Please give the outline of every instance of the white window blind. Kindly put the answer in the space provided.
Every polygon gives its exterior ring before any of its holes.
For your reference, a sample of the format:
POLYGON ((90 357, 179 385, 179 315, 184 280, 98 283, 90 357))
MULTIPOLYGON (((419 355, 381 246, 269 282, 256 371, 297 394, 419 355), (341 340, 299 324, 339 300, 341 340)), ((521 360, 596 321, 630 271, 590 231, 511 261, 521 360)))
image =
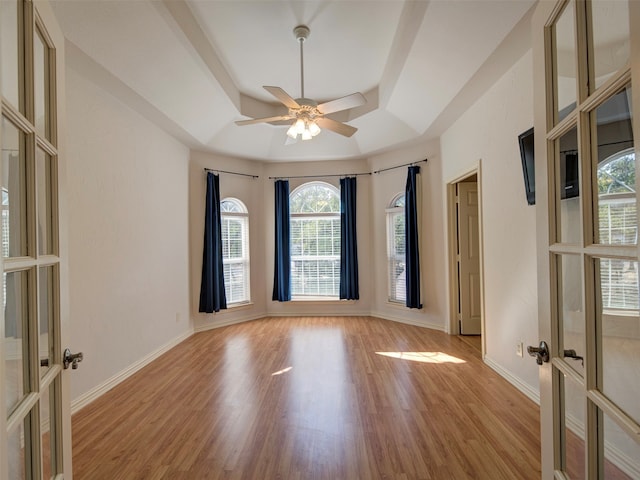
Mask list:
POLYGON ((228 304, 250 302, 250 278, 248 216, 246 208, 239 200, 228 198, 221 201, 221 221, 224 277, 226 298, 228 304))
MULTIPOLYGON (((600 259, 601 294, 604 308, 610 310, 639 310, 638 263, 632 261, 612 259, 600 259)), ((617 197, 613 195, 608 198, 601 196, 599 206, 599 225, 600 241, 605 244, 630 245, 637 243, 637 220, 635 196, 617 197)))
POLYGON ((405 249, 405 216, 404 212, 405 200, 404 194, 398 194, 390 203, 387 213, 387 240, 388 262, 388 297, 389 301, 400 303, 405 303, 406 299, 406 280, 405 268, 406 264, 405 249))

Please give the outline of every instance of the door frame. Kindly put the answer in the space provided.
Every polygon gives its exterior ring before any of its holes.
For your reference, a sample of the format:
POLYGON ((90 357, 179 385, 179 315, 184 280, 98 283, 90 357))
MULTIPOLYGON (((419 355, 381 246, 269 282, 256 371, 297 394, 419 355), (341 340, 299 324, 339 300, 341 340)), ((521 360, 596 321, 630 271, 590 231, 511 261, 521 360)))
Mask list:
POLYGON ((446 182, 445 196, 446 194, 447 239, 446 243, 448 253, 449 293, 448 297, 449 309, 449 319, 447 327, 447 333, 457 336, 460 332, 457 314, 457 299, 458 293, 457 270, 457 236, 456 185, 474 175, 477 175, 478 197, 478 223, 479 245, 480 281, 481 334, 481 342, 482 358, 484 359, 486 348, 485 310, 484 293, 484 261, 483 254, 484 250, 483 229, 482 186, 482 159, 479 159, 475 165, 446 182))

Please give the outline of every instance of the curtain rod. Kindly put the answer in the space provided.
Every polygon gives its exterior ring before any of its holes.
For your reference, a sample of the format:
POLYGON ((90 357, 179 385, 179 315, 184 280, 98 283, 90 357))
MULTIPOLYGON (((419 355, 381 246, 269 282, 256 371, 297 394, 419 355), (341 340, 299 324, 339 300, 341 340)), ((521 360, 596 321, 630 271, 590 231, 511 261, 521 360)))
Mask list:
POLYGON ((376 174, 390 170, 400 168, 407 166, 412 166, 416 164, 417 163, 426 162, 429 160, 425 158, 426 159, 422 160, 405 164, 387 168, 378 170, 372 173, 376 174))
POLYGON ((345 177, 371 175, 371 172, 367 172, 363 173, 343 174, 316 175, 312 175, 292 176, 285 176, 269 177, 269 179, 277 179, 275 180, 283 179, 287 179, 310 178, 315 178, 338 177, 345 177))
POLYGON ((204 168, 204 170, 210 172, 214 172, 234 175, 250 177, 254 178, 259 178, 259 176, 257 175, 248 174, 235 172, 227 171, 216 169, 204 168))
MULTIPOLYGON (((630 139, 628 140, 622 140, 618 141, 599 144, 596 146, 599 148, 603 147, 616 145, 626 143, 632 143, 634 139, 630 139)), ((570 149, 568 150, 561 150, 560 153, 578 153, 578 149, 570 149)))

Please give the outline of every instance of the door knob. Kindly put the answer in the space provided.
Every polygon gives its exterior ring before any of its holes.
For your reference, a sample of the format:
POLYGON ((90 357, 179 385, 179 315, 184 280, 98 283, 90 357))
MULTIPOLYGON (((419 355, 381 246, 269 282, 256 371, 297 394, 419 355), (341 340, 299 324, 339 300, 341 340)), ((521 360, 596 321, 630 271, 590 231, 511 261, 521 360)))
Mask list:
POLYGON ((63 363, 64 369, 68 369, 70 364, 73 370, 78 368, 78 363, 83 361, 83 353, 79 352, 73 355, 68 348, 63 351, 63 363))
POLYGON ((538 347, 528 346, 527 351, 530 356, 536 357, 536 361, 538 365, 542 365, 545 362, 549 362, 549 351, 547 343, 545 341, 541 341, 538 347))
POLYGON ((579 357, 574 349, 568 349, 563 351, 563 354, 565 358, 571 358, 575 360, 580 360, 583 367, 584 367, 584 357, 580 356, 579 357))

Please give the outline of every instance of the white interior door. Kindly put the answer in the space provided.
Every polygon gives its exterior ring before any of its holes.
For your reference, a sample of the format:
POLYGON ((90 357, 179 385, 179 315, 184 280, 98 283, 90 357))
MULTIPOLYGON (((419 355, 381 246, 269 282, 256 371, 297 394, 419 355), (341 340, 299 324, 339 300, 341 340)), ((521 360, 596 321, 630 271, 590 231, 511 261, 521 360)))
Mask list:
POLYGON ((47 4, 21 0, 1 0, 0 5, 0 89, 2 96, 0 132, 1 157, 0 178, 2 198, 1 239, 1 262, 3 274, 3 307, 0 315, 1 353, 0 381, 3 393, 0 399, 0 479, 32 479, 71 478, 70 419, 68 380, 63 361, 66 313, 66 278, 65 245, 60 234, 60 189, 59 111, 63 39, 47 4))
POLYGON ((636 140, 640 134, 637 120, 640 108, 640 1, 571 0, 539 3, 533 18, 536 183, 540 337, 548 346, 548 352, 541 352, 543 345, 529 347, 540 362, 541 420, 543 479, 640 479, 640 335, 637 208, 638 165, 636 140))
POLYGON ((458 212, 457 218, 458 228, 458 278, 459 300, 459 322, 460 334, 467 335, 481 335, 481 305, 480 282, 479 239, 478 190, 477 182, 464 182, 456 183, 458 212))

